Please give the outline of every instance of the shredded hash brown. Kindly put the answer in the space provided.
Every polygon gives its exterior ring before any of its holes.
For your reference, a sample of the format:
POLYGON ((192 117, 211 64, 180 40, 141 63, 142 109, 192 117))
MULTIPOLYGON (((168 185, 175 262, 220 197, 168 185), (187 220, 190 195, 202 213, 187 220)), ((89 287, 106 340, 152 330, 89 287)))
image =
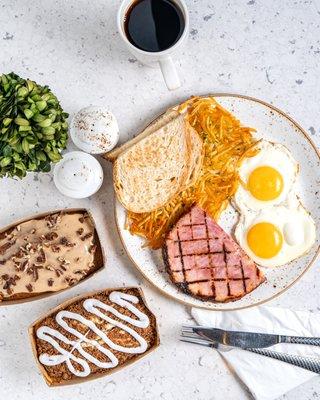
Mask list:
POLYGON ((251 133, 256 131, 252 128, 241 126, 240 122, 230 112, 226 110, 212 97, 194 97, 179 106, 180 113, 186 111, 186 118, 202 138, 204 147, 204 159, 199 178, 194 185, 189 187, 174 197, 166 205, 148 213, 138 213, 128 212, 127 219, 127 227, 131 233, 144 237, 147 245, 154 249, 160 248, 163 244, 167 232, 183 213, 187 212, 194 202, 198 204, 217 221, 221 214, 227 206, 229 199, 234 195, 240 182, 238 171, 240 165, 244 158, 251 157, 256 154, 258 150, 254 146, 256 142, 251 133))

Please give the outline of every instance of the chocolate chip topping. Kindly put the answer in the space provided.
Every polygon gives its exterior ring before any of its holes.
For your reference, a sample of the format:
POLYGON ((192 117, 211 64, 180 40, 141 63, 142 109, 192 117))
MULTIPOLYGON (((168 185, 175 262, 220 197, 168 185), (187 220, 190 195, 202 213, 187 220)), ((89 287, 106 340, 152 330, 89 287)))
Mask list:
POLYGON ((72 278, 69 276, 68 275, 65 279, 69 286, 70 286, 74 285, 77 281, 77 279, 73 278, 72 278))
POLYGON ((55 232, 50 232, 46 234, 45 233, 44 237, 46 240, 51 241, 56 239, 57 237, 58 239, 58 234, 55 232))
POLYGON ((50 265, 45 267, 46 270, 50 270, 55 272, 56 277, 61 277, 59 276, 63 275, 66 270, 65 266, 61 265, 57 266, 55 266, 50 265))
POLYGON ((36 282, 39 278, 39 270, 44 268, 43 267, 38 265, 33 264, 27 268, 27 274, 32 275, 32 280, 36 282))
POLYGON ((5 243, 1 246, 0 247, 0 254, 3 255, 5 254, 7 250, 15 244, 15 241, 9 241, 5 243))
POLYGON ((51 246, 51 250, 55 253, 59 253, 61 249, 60 246, 59 246, 55 244, 54 244, 52 245, 51 246))
POLYGON ((86 234, 82 237, 81 238, 82 241, 84 241, 92 237, 94 235, 92 234, 94 233, 90 232, 86 234))
POLYGON ((5 284, 3 285, 3 289, 7 291, 8 294, 11 294, 12 292, 12 286, 14 286, 16 285, 16 281, 20 279, 20 278, 18 275, 10 276, 7 274, 5 274, 0 277, 4 280, 5 280, 5 284))
POLYGON ((20 247, 19 251, 14 254, 14 257, 19 258, 23 258, 25 256, 25 252, 22 247, 21 249, 20 247))
POLYGON ((56 214, 51 214, 45 217, 45 221, 47 222, 47 227, 50 229, 55 228, 58 223, 60 222, 61 218, 60 212, 56 214))
POLYGON ((26 286, 27 290, 31 293, 33 290, 32 284, 31 283, 27 285, 26 286))
POLYGON ((28 259, 24 260, 22 262, 18 263, 17 270, 23 272, 25 271, 28 265, 28 259))
POLYGON ((36 262, 40 264, 41 264, 45 263, 46 259, 46 257, 43 249, 41 248, 39 251, 39 255, 36 259, 36 262))
POLYGON ((66 237, 62 237, 59 242, 62 245, 68 247, 73 247, 75 244, 69 241, 66 237))

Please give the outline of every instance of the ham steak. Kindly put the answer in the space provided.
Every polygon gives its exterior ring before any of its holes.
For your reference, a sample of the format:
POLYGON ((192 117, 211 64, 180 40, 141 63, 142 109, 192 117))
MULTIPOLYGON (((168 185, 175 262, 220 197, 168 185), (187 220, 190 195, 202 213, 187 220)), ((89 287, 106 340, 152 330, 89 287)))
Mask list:
POLYGON ((180 219, 167 236, 163 251, 164 258, 167 269, 173 283, 190 295, 209 301, 225 302, 241 298, 259 286, 265 279, 263 274, 255 264, 239 246, 226 232, 198 206, 193 206, 191 210, 180 219))

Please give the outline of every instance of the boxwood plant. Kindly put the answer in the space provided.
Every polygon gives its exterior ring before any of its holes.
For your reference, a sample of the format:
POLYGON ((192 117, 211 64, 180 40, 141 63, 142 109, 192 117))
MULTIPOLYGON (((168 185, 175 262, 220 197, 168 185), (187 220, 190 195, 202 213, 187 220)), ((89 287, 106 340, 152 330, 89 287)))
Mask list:
POLYGON ((67 113, 63 111, 56 97, 47 86, 42 86, 28 79, 24 79, 13 73, 0 75, 0 177, 16 177, 23 178, 28 171, 41 171, 46 172, 50 171, 51 162, 58 162, 61 158, 61 150, 66 147, 68 135, 67 113))

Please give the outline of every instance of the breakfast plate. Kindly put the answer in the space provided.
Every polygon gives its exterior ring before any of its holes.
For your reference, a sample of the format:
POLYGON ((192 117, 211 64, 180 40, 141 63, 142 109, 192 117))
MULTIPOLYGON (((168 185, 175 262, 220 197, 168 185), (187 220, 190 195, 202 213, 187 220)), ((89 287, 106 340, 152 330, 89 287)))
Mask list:
MULTIPOLYGON (((145 241, 137 235, 132 235, 126 228, 126 210, 117 199, 115 205, 115 216, 120 237, 127 252, 133 263, 144 276, 149 281, 164 294, 187 305, 214 310, 232 310, 245 308, 263 303, 270 300, 279 295, 292 286, 307 270, 315 260, 319 251, 320 237, 317 229, 315 242, 310 250, 302 256, 284 265, 273 268, 262 268, 266 281, 245 296, 233 302, 212 302, 193 297, 179 289, 170 279, 163 259, 161 250, 153 250, 143 245, 145 241)), ((317 178, 320 165, 320 156, 315 146, 302 128, 287 115, 273 106, 259 100, 245 96, 226 94, 213 94, 219 104, 233 114, 244 125, 256 128, 255 137, 267 141, 278 143, 285 146, 299 165, 299 172, 297 176, 296 189, 300 200, 315 222, 316 227, 320 227, 320 211, 318 207, 320 196, 317 178)), ((234 227, 240 216, 230 204, 222 214, 218 222, 227 233, 234 233, 234 227)), ((290 209, 287 213, 290 221, 290 209)), ((286 172, 282 173, 286 179, 286 172)))

